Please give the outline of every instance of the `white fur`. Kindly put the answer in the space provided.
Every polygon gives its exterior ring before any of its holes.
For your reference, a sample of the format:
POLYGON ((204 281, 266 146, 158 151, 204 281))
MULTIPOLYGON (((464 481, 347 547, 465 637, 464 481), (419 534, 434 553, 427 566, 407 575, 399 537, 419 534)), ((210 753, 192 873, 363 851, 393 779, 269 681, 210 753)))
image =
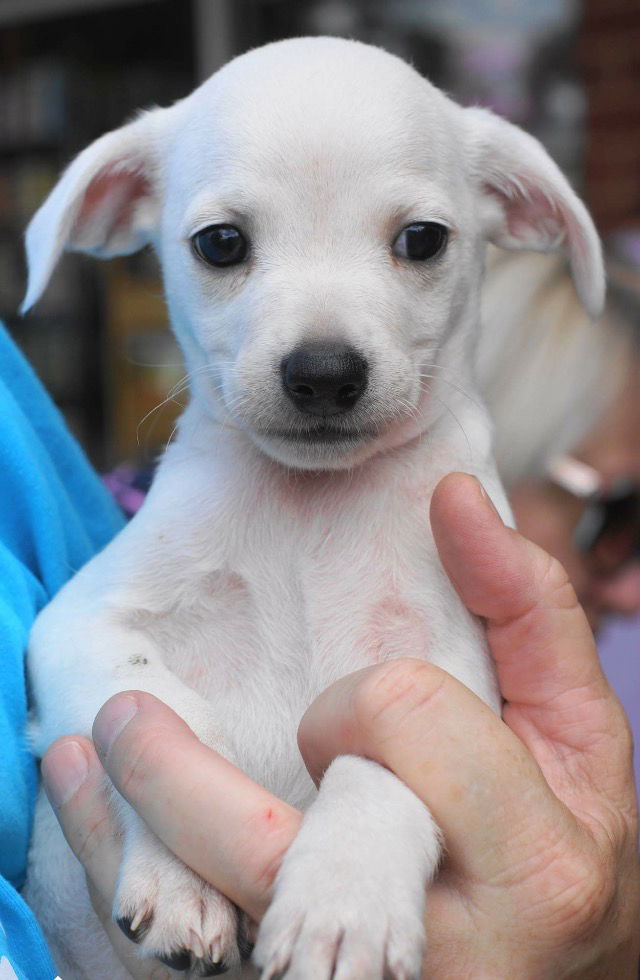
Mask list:
POLYGON ((635 342, 626 322, 610 302, 601 318, 591 321, 578 300, 562 254, 535 254, 491 249, 482 296, 482 321, 477 356, 479 386, 486 398, 495 429, 494 451, 499 473, 508 489, 523 479, 544 478, 552 457, 574 451, 612 402, 624 382, 635 342))
MULTIPOLYGON (((428 812, 391 774, 361 759, 337 760, 316 795, 296 750, 296 725, 309 702, 332 681, 353 669, 406 654, 443 665, 498 711, 499 698, 481 627, 463 608, 439 564, 428 524, 428 500, 439 478, 456 468, 478 474, 505 519, 510 515, 491 457, 491 426, 475 388, 472 366, 485 242, 489 237, 513 247, 550 248, 566 240, 584 302, 594 310, 601 299, 603 277, 597 237, 582 205, 537 142, 488 112, 461 109, 395 57, 355 42, 320 38, 279 42, 237 58, 179 104, 150 112, 98 141, 77 158, 31 223, 27 236, 30 279, 25 308, 36 302, 63 247, 109 256, 152 242, 161 260, 171 318, 191 376, 192 398, 143 508, 127 528, 65 587, 34 624, 28 664, 37 708, 37 750, 70 731, 88 733, 100 704, 119 689, 145 689, 172 705, 198 734, 264 785, 310 813, 277 878, 274 900, 260 931, 256 955, 267 977, 290 962, 288 978, 330 977, 335 957, 336 978, 417 977, 421 957, 424 890, 437 868, 440 840, 428 812), (348 416, 353 435, 338 444, 307 444, 281 435, 307 424, 283 393, 278 366, 294 347, 312 337, 348 342, 365 354, 370 370, 368 390, 348 416), (192 234, 217 221, 240 225, 253 243, 249 262, 223 271, 204 266, 189 247, 192 234), (449 247, 436 261, 421 264, 395 258, 390 247, 403 227, 415 220, 439 221, 450 229, 449 247)), ((126 852, 114 913, 148 903, 160 925, 138 947, 144 956, 185 944, 176 909, 186 915, 200 882, 190 882, 130 810, 123 813, 126 852)), ((47 887, 50 848, 39 818, 27 889, 72 978, 118 978, 124 974, 112 956, 97 971, 82 932, 66 927, 64 901, 87 902, 72 868, 47 887)), ((237 961, 235 945, 221 923, 233 910, 212 893, 213 910, 194 945, 210 951, 223 932, 227 962, 237 961)))

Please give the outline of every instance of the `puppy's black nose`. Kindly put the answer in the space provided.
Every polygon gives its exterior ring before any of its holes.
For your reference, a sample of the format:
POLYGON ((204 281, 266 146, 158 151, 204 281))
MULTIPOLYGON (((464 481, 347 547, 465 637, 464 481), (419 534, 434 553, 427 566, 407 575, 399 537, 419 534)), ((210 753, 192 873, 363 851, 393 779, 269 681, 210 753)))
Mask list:
POLYGON ((341 414, 351 410, 366 389, 368 377, 368 366, 366 361, 352 346, 336 343, 316 343, 297 348, 281 362, 281 371, 284 388, 289 397, 300 411, 313 415, 324 416, 341 414))

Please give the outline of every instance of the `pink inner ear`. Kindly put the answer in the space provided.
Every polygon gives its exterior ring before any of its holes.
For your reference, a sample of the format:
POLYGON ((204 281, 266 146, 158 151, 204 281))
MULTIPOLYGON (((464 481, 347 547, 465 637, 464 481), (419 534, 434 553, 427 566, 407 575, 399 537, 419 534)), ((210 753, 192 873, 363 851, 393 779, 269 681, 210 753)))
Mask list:
POLYGON ((520 247, 538 250, 545 250, 558 247, 570 232, 570 216, 549 196, 544 193, 537 184, 530 184, 523 180, 516 184, 511 182, 504 187, 499 188, 494 185, 486 185, 485 190, 500 201, 506 218, 505 236, 520 247))
POLYGON ((485 192, 499 201, 504 218, 492 232, 491 239, 498 246, 509 249, 527 249, 546 252, 566 247, 578 295, 586 311, 594 317, 601 313, 604 301, 604 278, 597 236, 584 207, 567 186, 567 194, 545 193, 540 181, 528 180, 520 175, 518 180, 496 181, 485 185, 485 192))
POLYGON ((151 185, 142 173, 133 169, 115 169, 111 167, 100 172, 90 183, 85 193, 75 221, 72 236, 76 233, 83 237, 83 231, 97 221, 105 240, 121 229, 126 227, 130 224, 135 206, 141 198, 151 195, 151 185))

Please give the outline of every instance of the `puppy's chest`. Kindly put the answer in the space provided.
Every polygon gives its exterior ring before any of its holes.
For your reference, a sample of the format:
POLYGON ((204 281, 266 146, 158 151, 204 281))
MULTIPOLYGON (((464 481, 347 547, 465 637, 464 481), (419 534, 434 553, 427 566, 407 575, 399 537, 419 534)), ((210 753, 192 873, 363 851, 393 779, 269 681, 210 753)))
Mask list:
POLYGON ((333 681, 359 668, 402 656, 430 659, 449 632, 452 618, 451 597, 435 552, 428 521, 427 492, 408 495, 352 495, 339 501, 309 500, 298 510, 282 505, 274 493, 267 494, 268 507, 234 508, 235 520, 222 519, 187 542, 176 540, 175 549, 162 566, 165 591, 165 607, 142 613, 139 624, 155 642, 169 668, 210 703, 213 716, 242 769, 294 805, 305 807, 314 793, 296 746, 295 732, 306 707, 333 681), (168 569, 173 569, 177 588, 168 588, 168 569), (187 563, 179 555, 189 553, 187 563))
POLYGON ((246 518, 240 535, 222 527, 210 561, 198 561, 191 577, 181 588, 181 597, 160 615, 149 617, 145 626, 162 649, 170 668, 207 698, 217 700, 224 690, 227 697, 261 688, 268 691, 286 687, 288 697, 303 707, 332 680, 360 667, 408 654, 427 659, 433 636, 434 595, 440 580, 423 502, 419 508, 404 501, 366 513, 366 498, 359 507, 310 508, 303 514, 276 507, 267 515, 246 518))

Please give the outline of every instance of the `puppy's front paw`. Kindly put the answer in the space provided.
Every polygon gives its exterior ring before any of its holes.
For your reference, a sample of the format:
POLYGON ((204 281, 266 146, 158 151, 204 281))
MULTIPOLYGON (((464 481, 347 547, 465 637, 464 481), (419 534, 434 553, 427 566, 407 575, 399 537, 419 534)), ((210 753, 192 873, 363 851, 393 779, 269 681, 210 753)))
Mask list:
POLYGON ((318 796, 305 817, 301 829, 289 849, 276 878, 274 897, 260 927, 253 959, 263 971, 262 980, 280 977, 292 980, 416 980, 421 976, 425 942, 425 891, 437 865, 440 849, 438 830, 425 806, 392 774, 364 758, 340 757, 327 770, 318 796))
POLYGON ((273 901, 261 925, 254 955, 255 962, 262 968, 262 980, 285 976, 289 980, 361 980, 418 980, 421 974, 424 946, 424 921, 420 914, 421 902, 416 908, 391 880, 381 893, 373 881, 352 880, 347 869, 332 865, 319 868, 316 864, 313 869, 299 865, 295 870, 288 868, 278 887, 273 901))
POLYGON ((234 905, 173 856, 162 843, 147 831, 127 847, 114 904, 113 917, 125 935, 138 946, 141 957, 154 957, 172 969, 184 972, 190 978, 212 977, 225 973, 240 962, 238 943, 238 915, 234 905))

